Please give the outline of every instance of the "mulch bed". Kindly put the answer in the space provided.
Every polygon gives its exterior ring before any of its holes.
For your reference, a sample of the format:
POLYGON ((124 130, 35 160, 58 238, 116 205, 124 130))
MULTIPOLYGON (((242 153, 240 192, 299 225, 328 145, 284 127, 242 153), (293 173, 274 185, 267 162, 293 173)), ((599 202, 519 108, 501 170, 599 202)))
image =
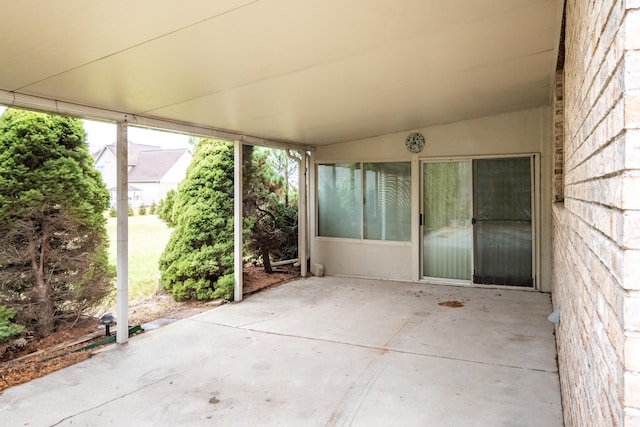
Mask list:
POLYGON ((243 274, 243 295, 251 294, 260 290, 285 283, 300 278, 299 273, 300 272, 299 267, 295 267, 291 265, 280 266, 274 268, 275 272, 271 274, 264 272, 263 266, 255 266, 251 264, 244 265, 243 274))
MULTIPOLYGON (((0 345, 0 393, 10 387, 30 381, 92 357, 92 350, 76 351, 90 344, 104 339, 104 329, 100 329, 99 320, 93 316, 80 319, 72 328, 58 331, 43 340, 32 336, 26 336, 19 347, 11 342, 0 345)), ((141 323, 168 316, 181 318, 212 308, 205 303, 188 301, 183 303, 168 301, 169 295, 159 295, 134 304, 130 308, 130 320, 141 323)), ((243 290, 246 295, 299 278, 299 268, 291 266, 279 266, 273 274, 266 274, 262 267, 249 264, 243 269, 243 290)))
POLYGON ((39 339, 33 336, 24 336, 20 346, 14 345, 12 341, 0 346, 0 392, 12 386, 26 382, 87 359, 93 355, 90 351, 71 353, 93 341, 97 341, 103 338, 103 332, 99 330, 99 320, 90 316, 81 319, 71 328, 58 331, 43 339, 39 339), (78 342, 81 337, 86 337, 86 341, 78 342))

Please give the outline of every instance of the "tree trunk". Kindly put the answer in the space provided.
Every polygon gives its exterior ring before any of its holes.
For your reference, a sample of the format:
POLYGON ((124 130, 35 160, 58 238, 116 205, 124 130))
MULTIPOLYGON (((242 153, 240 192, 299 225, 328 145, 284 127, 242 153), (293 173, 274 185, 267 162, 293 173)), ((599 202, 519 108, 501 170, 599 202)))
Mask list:
POLYGON ((46 337, 53 333, 55 329, 55 315, 53 305, 51 299, 48 295, 47 297, 41 298, 38 299, 38 309, 37 313, 38 317, 38 322, 36 330, 39 336, 46 337))
POLYGON ((270 261, 270 253, 268 249, 262 249, 262 254, 264 271, 269 274, 273 274, 273 270, 270 261))
POLYGON ((53 302, 50 295, 48 282, 45 278, 45 268, 47 253, 48 231, 47 233, 46 225, 42 224, 42 234, 39 240, 40 246, 36 245, 36 236, 30 236, 29 243, 31 255, 31 263, 35 280, 36 301, 37 307, 35 311, 37 318, 36 330, 39 336, 46 337, 50 335, 54 330, 55 323, 53 302))

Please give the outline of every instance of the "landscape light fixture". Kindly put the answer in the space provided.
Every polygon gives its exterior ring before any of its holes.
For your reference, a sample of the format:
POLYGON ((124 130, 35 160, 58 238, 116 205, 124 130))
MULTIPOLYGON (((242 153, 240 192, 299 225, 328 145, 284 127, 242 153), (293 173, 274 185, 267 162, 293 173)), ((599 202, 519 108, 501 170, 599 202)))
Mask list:
POLYGON ((114 324, 115 322, 114 316, 111 314, 106 314, 101 317, 100 321, 101 325, 105 325, 105 336, 110 336, 110 326, 114 324))

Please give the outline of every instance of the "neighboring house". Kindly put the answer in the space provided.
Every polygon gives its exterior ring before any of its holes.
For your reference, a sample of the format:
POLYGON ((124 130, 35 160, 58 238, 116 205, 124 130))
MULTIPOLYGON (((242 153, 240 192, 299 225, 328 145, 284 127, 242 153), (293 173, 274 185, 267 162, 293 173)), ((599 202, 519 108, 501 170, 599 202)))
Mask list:
MULTIPOLYGON (((128 193, 129 204, 136 209, 141 205, 150 206, 153 202, 157 203, 166 196, 167 192, 172 189, 176 189, 180 181, 184 178, 187 168, 191 161, 192 155, 190 149, 163 149, 158 146, 138 144, 129 141, 128 154, 128 193)), ((111 196, 111 206, 116 206, 116 143, 105 146, 94 154, 94 165, 101 174, 111 196)))

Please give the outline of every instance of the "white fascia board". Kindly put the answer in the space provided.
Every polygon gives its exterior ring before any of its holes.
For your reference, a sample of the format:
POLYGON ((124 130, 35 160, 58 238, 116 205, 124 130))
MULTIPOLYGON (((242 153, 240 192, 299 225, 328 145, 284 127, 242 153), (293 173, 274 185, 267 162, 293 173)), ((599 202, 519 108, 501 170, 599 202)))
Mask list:
POLYGON ((0 105, 11 107, 77 117, 85 119, 92 119, 113 122, 125 122, 129 125, 199 136, 234 141, 239 141, 244 144, 276 148, 313 151, 313 147, 303 145, 288 141, 258 137, 244 134, 240 132, 214 128, 187 123, 114 111, 92 107, 0 89, 0 105))

